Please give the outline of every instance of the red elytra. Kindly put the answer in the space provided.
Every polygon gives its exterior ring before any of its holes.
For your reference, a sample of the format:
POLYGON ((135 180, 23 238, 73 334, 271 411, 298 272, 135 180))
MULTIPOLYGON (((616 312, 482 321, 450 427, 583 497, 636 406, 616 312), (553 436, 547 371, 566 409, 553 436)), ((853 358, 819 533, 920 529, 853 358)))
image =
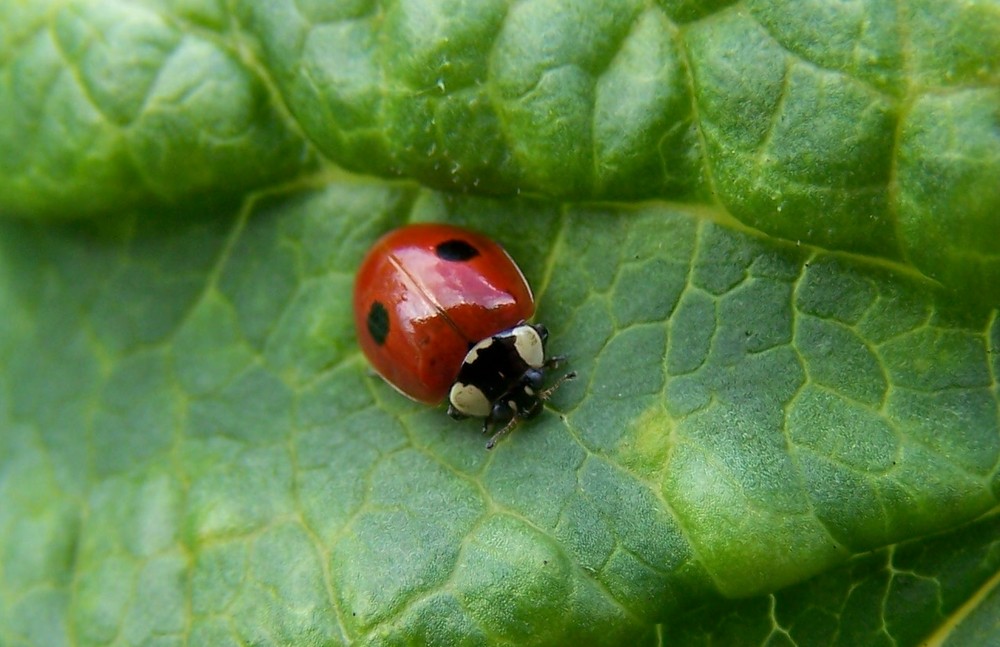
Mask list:
POLYGON ((354 292, 354 311, 357 334, 362 350, 373 367, 388 383, 412 399, 435 405, 446 396, 471 345, 530 318, 534 312, 534 300, 529 286, 517 265, 500 245, 485 236, 463 228, 441 224, 413 224, 391 231, 376 242, 364 258, 357 275, 354 292))

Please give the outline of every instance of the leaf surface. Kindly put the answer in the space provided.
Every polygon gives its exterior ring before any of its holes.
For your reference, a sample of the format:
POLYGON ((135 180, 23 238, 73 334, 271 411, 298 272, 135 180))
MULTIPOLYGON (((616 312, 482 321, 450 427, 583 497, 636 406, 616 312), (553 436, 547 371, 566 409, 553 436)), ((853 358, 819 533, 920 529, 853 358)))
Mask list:
POLYGON ((894 644, 989 642, 996 633, 996 521, 1000 443, 997 213, 1000 203, 999 3, 577 2, 134 3, 82 1, 0 5, 0 215, 0 433, 0 645, 483 644, 618 644, 695 643, 894 644), (482 230, 506 246, 533 285, 552 349, 581 375, 557 391, 546 411, 487 453, 475 422, 453 423, 441 410, 411 403, 369 373, 357 347, 349 304, 355 269, 372 241, 392 227, 411 221, 449 221, 482 230))

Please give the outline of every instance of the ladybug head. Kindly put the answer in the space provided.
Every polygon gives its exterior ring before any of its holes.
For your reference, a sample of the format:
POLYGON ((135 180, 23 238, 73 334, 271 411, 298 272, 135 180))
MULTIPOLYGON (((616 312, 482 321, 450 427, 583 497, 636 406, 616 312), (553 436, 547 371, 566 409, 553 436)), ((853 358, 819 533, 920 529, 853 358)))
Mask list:
POLYGON ((487 420, 487 424, 504 424, 516 417, 524 419, 535 417, 542 410, 543 400, 540 396, 540 391, 544 375, 541 369, 532 368, 527 370, 517 384, 493 404, 490 415, 487 420))

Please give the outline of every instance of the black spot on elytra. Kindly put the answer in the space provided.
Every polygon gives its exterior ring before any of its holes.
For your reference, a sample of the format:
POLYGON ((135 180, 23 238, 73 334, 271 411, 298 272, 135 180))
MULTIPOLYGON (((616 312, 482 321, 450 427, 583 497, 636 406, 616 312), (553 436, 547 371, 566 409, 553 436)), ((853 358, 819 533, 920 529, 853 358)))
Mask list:
POLYGON ((390 325, 388 312, 383 304, 378 301, 374 301, 371 306, 366 321, 368 331, 378 345, 383 345, 389 333, 390 325))
POLYGON ((451 239, 438 244, 435 248, 436 255, 443 260, 450 261, 465 262, 479 255, 479 251, 473 246, 467 242, 459 239, 451 239))

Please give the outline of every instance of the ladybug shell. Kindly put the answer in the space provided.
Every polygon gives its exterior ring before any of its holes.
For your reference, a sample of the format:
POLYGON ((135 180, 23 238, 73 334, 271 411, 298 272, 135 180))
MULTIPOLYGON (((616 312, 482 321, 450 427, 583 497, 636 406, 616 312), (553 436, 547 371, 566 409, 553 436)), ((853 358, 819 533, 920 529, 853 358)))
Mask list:
POLYGON ((414 224, 391 231, 376 242, 364 259, 357 274, 354 295, 354 315, 360 346, 372 366, 387 382, 412 399, 430 404, 438 403, 447 395, 471 346, 531 317, 534 312, 534 301, 530 288, 518 267, 502 247, 483 235, 458 227, 440 224, 414 224))

